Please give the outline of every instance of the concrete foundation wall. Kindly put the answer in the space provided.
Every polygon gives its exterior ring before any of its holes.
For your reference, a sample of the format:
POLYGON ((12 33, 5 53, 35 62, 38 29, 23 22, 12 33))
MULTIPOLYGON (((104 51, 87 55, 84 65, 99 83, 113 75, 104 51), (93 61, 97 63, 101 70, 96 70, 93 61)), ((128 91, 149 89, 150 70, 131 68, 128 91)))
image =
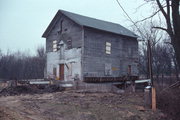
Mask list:
POLYGON ((64 79, 69 80, 74 80, 75 77, 78 77, 80 80, 81 76, 81 48, 74 48, 70 50, 65 50, 65 65, 66 63, 65 68, 65 70, 66 78, 64 79))
POLYGON ((123 90, 121 90, 111 83, 98 83, 100 84, 96 83, 86 83, 80 82, 76 84, 79 86, 76 86, 77 89, 82 91, 83 93, 83 91, 86 92, 110 92, 119 93, 123 93, 123 90))
POLYGON ((46 55, 47 59, 46 67, 47 73, 45 74, 48 74, 44 77, 50 78, 54 78, 55 76, 54 77, 53 72, 53 68, 56 68, 57 70, 56 75, 57 73, 58 76, 56 76, 57 77, 59 77, 58 73, 60 61, 59 62, 60 57, 58 52, 49 52, 46 54, 47 56, 46 55))

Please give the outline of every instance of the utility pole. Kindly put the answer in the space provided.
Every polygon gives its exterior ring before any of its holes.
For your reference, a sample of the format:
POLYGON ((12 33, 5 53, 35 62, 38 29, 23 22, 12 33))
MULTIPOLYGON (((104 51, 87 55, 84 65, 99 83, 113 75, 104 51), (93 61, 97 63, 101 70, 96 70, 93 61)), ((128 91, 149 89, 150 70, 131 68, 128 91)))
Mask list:
POLYGON ((149 77, 151 80, 151 85, 153 88, 153 78, 152 65, 152 51, 150 41, 149 39, 148 42, 147 48, 148 54, 148 67, 149 77))
POLYGON ((154 110, 155 112, 156 108, 156 91, 154 85, 153 77, 152 66, 152 50, 150 42, 150 40, 148 40, 147 51, 148 49, 148 65, 149 77, 151 80, 151 86, 152 90, 151 88, 152 102, 151 101, 152 104, 152 110, 154 110))

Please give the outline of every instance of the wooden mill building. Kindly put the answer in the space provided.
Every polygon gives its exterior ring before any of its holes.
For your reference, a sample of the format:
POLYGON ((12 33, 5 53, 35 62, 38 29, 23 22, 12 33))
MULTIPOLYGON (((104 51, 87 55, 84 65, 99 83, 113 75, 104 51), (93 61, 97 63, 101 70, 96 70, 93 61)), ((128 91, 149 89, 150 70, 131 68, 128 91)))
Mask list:
POLYGON ((42 37, 46 38, 46 49, 47 61, 46 66, 45 77, 49 78, 54 77, 57 79, 67 81, 72 81, 77 78, 83 81, 89 81, 92 79, 97 81, 116 80, 123 78, 123 76, 130 76, 134 77, 138 76, 138 44, 137 37, 134 33, 129 30, 118 24, 96 19, 73 13, 62 10, 59 10, 43 34, 42 37))

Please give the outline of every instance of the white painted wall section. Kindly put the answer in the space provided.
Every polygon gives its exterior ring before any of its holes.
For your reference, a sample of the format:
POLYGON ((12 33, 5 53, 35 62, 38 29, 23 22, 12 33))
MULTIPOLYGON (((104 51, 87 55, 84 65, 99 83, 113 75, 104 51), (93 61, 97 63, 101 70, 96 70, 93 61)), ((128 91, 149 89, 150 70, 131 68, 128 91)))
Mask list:
POLYGON ((64 50, 64 54, 63 59, 60 59, 60 51, 55 52, 51 52, 47 53, 47 77, 52 78, 53 76, 53 68, 56 68, 56 74, 59 79, 59 66, 60 64, 64 64, 64 80, 67 81, 73 81, 75 76, 81 77, 81 48, 74 48, 69 50, 64 50))
MULTIPOLYGON (((48 52, 47 55, 47 77, 49 78, 53 78, 54 77, 53 72, 53 68, 59 68, 58 65, 59 67, 59 58, 60 60, 59 52, 48 52)), ((58 71, 60 69, 56 70, 58 71)), ((55 74, 59 75, 57 73, 55 74)))

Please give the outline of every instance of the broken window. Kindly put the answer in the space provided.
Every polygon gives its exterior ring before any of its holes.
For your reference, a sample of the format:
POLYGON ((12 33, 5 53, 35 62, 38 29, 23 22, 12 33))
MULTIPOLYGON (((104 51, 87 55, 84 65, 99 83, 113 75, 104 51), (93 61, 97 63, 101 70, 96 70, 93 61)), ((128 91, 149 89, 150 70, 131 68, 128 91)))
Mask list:
POLYGON ((53 52, 56 52, 57 50, 57 40, 54 40, 53 43, 53 52))
POLYGON ((106 42, 106 54, 111 54, 111 43, 110 42, 106 42))
POLYGON ((71 49, 72 47, 72 41, 73 40, 69 39, 67 41, 67 49, 71 49))

